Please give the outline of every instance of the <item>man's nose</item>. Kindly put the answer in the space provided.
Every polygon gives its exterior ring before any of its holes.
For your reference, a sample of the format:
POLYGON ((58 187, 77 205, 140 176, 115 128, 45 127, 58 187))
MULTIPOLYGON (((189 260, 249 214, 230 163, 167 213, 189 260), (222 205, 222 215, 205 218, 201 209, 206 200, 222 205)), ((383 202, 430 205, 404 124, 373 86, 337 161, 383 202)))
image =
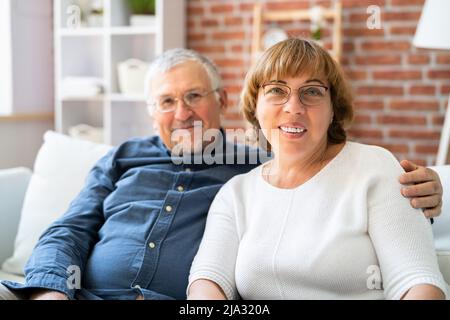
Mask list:
POLYGON ((284 104, 283 109, 286 113, 287 112, 295 114, 303 114, 306 112, 306 108, 301 101, 299 95, 295 94, 292 94, 289 98, 289 100, 284 104))
POLYGON ((192 111, 190 107, 181 99, 179 100, 178 100, 175 111, 175 117, 176 119, 181 121, 185 121, 191 117, 192 113, 192 111))

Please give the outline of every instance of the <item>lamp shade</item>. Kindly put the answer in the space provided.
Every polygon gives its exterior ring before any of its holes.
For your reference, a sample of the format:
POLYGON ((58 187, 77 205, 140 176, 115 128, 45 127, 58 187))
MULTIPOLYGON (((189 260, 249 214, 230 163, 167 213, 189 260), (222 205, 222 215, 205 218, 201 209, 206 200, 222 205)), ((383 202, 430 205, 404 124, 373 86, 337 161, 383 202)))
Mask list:
POLYGON ((426 0, 422 12, 413 41, 413 45, 417 47, 431 49, 450 49, 450 0, 426 0))

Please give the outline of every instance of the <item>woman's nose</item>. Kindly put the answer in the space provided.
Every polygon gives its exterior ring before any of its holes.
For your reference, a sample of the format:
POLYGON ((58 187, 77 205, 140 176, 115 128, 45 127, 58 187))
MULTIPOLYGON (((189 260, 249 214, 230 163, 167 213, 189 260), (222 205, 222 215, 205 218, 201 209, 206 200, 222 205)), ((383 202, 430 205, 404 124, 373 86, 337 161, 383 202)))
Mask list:
POLYGON ((286 112, 297 114, 304 114, 306 111, 306 109, 302 102, 300 101, 300 97, 297 95, 292 94, 287 102, 284 104, 283 109, 286 112))

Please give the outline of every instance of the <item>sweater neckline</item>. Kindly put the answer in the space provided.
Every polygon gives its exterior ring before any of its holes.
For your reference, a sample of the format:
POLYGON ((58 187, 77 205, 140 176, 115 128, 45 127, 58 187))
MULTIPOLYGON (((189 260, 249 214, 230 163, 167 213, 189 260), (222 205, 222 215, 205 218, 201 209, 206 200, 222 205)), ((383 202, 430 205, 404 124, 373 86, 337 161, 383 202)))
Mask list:
POLYGON ((301 188, 305 188, 308 185, 313 183, 328 171, 336 165, 347 151, 347 150, 352 142, 346 141, 343 147, 336 156, 332 159, 322 168, 314 175, 309 179, 303 183, 293 188, 281 188, 274 186, 265 180, 263 176, 263 167, 268 163, 265 163, 257 167, 257 174, 259 180, 260 178, 262 184, 270 188, 279 192, 286 192, 298 190, 301 188))

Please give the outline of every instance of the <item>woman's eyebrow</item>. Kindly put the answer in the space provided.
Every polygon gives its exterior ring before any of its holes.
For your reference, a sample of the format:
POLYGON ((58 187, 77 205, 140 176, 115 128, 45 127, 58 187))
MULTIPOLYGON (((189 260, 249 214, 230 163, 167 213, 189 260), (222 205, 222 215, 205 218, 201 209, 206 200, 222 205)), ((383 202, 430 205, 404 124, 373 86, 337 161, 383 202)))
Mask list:
POLYGON ((318 82, 325 86, 325 83, 322 81, 318 79, 310 79, 304 82, 306 83, 304 84, 314 82, 318 82))

